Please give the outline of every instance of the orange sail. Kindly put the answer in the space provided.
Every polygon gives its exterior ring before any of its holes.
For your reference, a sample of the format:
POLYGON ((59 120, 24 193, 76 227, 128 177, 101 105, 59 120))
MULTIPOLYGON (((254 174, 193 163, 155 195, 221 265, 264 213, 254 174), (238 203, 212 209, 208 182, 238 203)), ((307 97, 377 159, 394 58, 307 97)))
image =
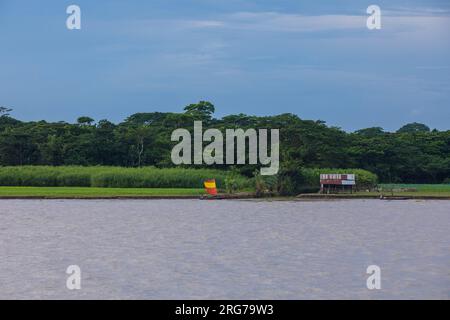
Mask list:
POLYGON ((204 185, 207 193, 213 195, 217 195, 217 189, 215 179, 209 179, 204 182, 204 185))

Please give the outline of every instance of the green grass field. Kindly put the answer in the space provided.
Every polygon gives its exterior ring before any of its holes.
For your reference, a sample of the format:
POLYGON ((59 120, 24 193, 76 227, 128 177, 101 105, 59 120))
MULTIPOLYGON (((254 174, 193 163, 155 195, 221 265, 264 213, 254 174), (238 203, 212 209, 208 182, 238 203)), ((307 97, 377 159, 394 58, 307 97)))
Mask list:
POLYGON ((401 192, 429 192, 427 193, 434 192, 450 192, 450 184, 382 184, 379 186, 386 190, 388 190, 392 189, 397 190, 401 192))
POLYGON ((356 198, 354 199, 363 198, 379 198, 383 196, 387 198, 392 197, 400 197, 423 199, 446 199, 450 200, 450 184, 379 184, 379 191, 360 191, 352 193, 346 193, 330 194, 330 195, 314 193, 308 194, 302 194, 301 197, 306 198, 318 198, 316 199, 325 198, 356 198))
POLYGON ((84 187, 0 187, 0 198, 16 197, 31 198, 35 197, 50 198, 104 198, 127 197, 172 197, 199 196, 205 194, 204 189, 194 188, 106 188, 84 187))
MULTIPOLYGON (((147 198, 172 197, 176 198, 189 197, 197 197, 205 194, 205 190, 201 188, 107 188, 85 187, 0 187, 0 199, 11 198, 45 198, 49 199, 66 198, 71 198, 75 199, 80 198, 85 199, 106 198, 147 198)), ((450 188, 437 185, 427 185, 427 187, 423 186, 422 188, 418 187, 419 191, 394 191, 394 193, 383 191, 384 196, 408 197, 427 198, 446 198, 450 199, 450 188)), ((332 196, 339 197, 366 198, 368 197, 377 198, 382 194, 378 192, 357 192, 352 194, 338 194, 332 196)), ((314 193, 309 196, 322 196, 314 193)), ((406 187, 411 185, 402 185, 406 187)))
POLYGON ((381 192, 359 192, 355 194, 360 195, 369 194, 378 195, 390 196, 423 197, 450 197, 450 184, 381 184, 379 185, 381 192))

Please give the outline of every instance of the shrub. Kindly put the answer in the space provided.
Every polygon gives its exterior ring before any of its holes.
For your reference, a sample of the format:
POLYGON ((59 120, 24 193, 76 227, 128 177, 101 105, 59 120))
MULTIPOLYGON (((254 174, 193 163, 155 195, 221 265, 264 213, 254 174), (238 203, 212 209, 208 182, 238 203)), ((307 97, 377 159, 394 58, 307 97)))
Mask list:
POLYGON ((238 189, 239 188, 238 181, 238 174, 235 170, 230 170, 225 178, 225 184, 226 192, 230 194, 231 194, 235 193, 238 189))
POLYGON ((294 163, 287 163, 282 166, 278 175, 278 186, 277 190, 279 195, 286 196, 291 195, 295 195, 301 192, 304 187, 305 183, 305 178, 302 170, 300 166, 294 163))

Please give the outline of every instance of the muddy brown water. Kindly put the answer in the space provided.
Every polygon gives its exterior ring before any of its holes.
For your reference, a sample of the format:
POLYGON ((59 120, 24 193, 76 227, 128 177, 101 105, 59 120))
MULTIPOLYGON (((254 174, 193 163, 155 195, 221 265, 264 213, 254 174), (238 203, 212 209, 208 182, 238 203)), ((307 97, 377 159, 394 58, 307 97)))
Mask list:
POLYGON ((392 299, 450 299, 450 201, 390 201, 368 200, 304 201, 273 201, 225 200, 219 201, 173 200, 0 200, 0 298, 5 299, 238 299, 376 299, 383 298, 392 299), (381 268, 381 290, 368 290, 366 286, 366 267, 374 264, 381 268), (77 264, 81 269, 81 290, 66 289, 66 267, 77 264))

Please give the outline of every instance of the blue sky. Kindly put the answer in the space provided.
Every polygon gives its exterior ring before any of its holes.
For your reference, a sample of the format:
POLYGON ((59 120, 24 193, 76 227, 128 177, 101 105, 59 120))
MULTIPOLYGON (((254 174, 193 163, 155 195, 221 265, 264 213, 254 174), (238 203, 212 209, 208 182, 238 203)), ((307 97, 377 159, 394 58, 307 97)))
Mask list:
POLYGON ((0 0, 0 104, 13 107, 13 116, 23 120, 74 121, 78 116, 87 115, 97 120, 106 118, 117 123, 134 112, 169 111, 180 112, 185 105, 201 100, 208 100, 216 104, 217 116, 235 113, 266 115, 292 112, 304 119, 322 120, 349 131, 378 125, 388 130, 395 130, 405 123, 417 121, 439 129, 450 129, 450 0, 372 1, 224 0, 89 1, 85 0, 61 1, 52 0, 44 1, 0 0), (80 5, 82 12, 82 30, 69 31, 66 27, 66 7, 71 4, 80 5), (366 8, 372 4, 380 5, 382 12, 382 30, 366 29, 366 8))

